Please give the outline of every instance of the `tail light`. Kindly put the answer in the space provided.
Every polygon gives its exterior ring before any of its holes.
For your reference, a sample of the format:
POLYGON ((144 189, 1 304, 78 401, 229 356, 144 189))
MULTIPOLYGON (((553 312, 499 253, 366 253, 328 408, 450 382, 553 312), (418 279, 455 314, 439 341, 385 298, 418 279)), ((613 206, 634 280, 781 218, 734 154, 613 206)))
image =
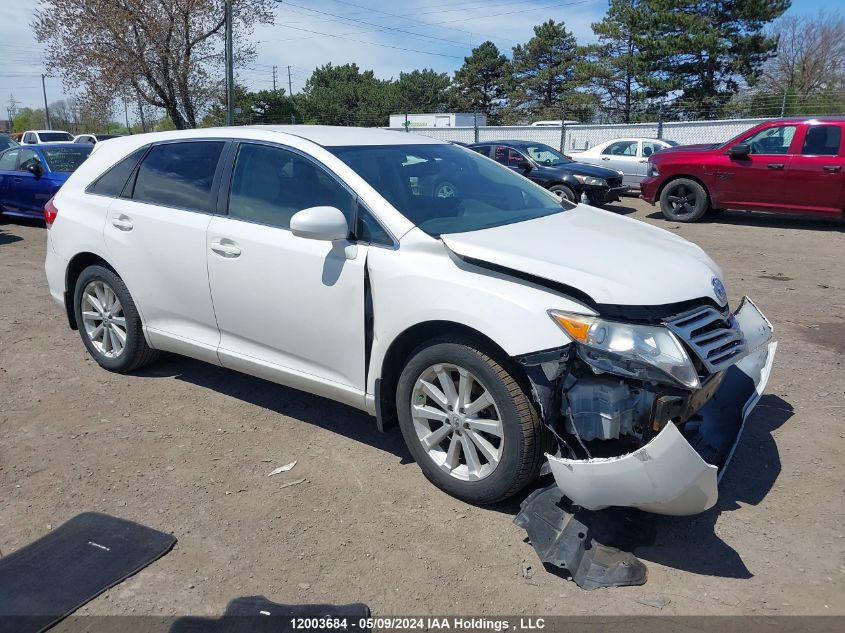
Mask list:
POLYGON ((57 216, 58 210, 53 202, 54 198, 55 197, 51 197, 45 205, 44 208, 44 219, 48 229, 51 227, 57 216))

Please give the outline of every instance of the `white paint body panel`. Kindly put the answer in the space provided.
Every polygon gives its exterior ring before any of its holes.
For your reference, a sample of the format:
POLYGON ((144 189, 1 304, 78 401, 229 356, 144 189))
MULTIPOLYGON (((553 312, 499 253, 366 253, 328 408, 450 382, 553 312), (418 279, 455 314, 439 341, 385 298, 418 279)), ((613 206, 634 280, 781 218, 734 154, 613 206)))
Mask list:
POLYGON ((575 503, 591 510, 598 510, 612 506, 633 507, 644 511, 673 515, 689 515, 696 514, 712 507, 718 498, 717 483, 717 467, 706 463, 683 437, 675 425, 670 423, 650 443, 636 451, 618 458, 583 460, 560 459, 547 455, 557 485, 575 503))
POLYGON ((492 263, 571 286, 587 294, 600 304, 657 305, 674 303, 707 296, 720 305, 712 284, 713 276, 721 278, 721 270, 699 247, 669 232, 645 223, 586 205, 579 205, 573 210, 525 222, 473 232, 443 236, 443 241, 458 254, 492 263))
POLYGON ((242 369, 251 359, 262 366, 275 366, 280 373, 294 372, 321 382, 335 383, 360 392, 359 406, 363 406, 364 378, 364 267, 367 257, 367 246, 358 246, 354 259, 347 259, 344 242, 328 242, 296 237, 288 230, 218 216, 213 218, 208 228, 208 278, 220 332, 219 355, 224 366, 242 369), (211 251, 212 242, 220 239, 231 240, 242 252, 238 257, 226 258, 211 251))

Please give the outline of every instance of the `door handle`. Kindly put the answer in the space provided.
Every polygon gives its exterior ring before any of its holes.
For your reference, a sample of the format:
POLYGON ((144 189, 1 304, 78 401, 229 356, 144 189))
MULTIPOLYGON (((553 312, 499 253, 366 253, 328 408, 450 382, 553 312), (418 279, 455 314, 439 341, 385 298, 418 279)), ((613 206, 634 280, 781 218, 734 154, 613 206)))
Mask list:
POLYGON ((611 159, 608 157, 602 157, 602 159, 600 160, 607 161, 611 159))
POLYGON ((18 177, 14 177, 13 180, 13 182, 22 182, 23 180, 22 178, 18 177))
POLYGON ((767 168, 772 169, 779 170, 784 168, 784 163, 769 163, 767 168))
POLYGON ((130 217, 122 214, 117 216, 112 219, 112 223, 114 227, 122 231, 126 232, 130 231, 135 227, 130 217))
POLYGON ((647 163, 648 161, 647 159, 643 159, 638 162, 640 163, 647 163))
POLYGON ((839 165, 827 165, 823 167, 824 171, 833 173, 840 172, 843 168, 839 165))
POLYGON ((239 246, 234 241, 224 238, 219 239, 212 240, 210 247, 213 252, 225 258, 235 258, 240 256, 242 252, 239 246))

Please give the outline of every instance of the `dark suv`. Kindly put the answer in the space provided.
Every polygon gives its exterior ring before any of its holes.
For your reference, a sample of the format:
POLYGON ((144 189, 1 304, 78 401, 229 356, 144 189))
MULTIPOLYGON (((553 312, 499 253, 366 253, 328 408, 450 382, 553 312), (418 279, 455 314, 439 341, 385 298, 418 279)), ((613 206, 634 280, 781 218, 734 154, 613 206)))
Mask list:
POLYGON ((468 147, 507 166, 559 196, 570 201, 577 202, 581 201, 582 194, 586 194, 589 203, 597 206, 618 200, 620 195, 628 191, 628 187, 622 185, 623 173, 615 170, 576 162, 549 146, 541 143, 512 140, 496 141, 473 144, 468 147))
POLYGON ((648 176, 642 183, 641 198, 653 204, 659 201, 662 213, 668 219, 681 222, 695 222, 709 211, 721 211, 727 208, 769 212, 798 213, 842 217, 845 201, 845 157, 842 141, 845 117, 803 118, 778 119, 762 123, 723 144, 678 146, 664 150, 649 157, 648 176))

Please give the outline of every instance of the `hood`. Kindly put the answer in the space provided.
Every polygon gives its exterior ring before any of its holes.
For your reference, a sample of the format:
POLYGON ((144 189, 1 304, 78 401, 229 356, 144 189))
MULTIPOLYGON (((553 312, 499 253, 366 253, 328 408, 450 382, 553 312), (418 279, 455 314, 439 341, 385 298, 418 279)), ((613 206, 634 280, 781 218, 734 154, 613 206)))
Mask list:
POLYGON ((681 151, 696 152, 712 150, 721 147, 721 143, 708 143, 704 144, 696 144, 672 146, 664 148, 654 154, 661 154, 681 151))
POLYGON ((546 168, 558 171, 563 174, 581 175, 605 179, 612 178, 616 178, 620 177, 620 173, 615 170, 580 162, 574 162, 558 166, 546 168))
POLYGON ((440 236, 447 247, 458 255, 514 270, 572 287, 588 295, 595 303, 638 306, 657 306, 708 297, 720 305, 725 304, 715 296, 713 277, 721 278, 721 270, 699 247, 669 232, 642 222, 584 205, 578 205, 573 209, 538 219, 483 230, 440 236))

